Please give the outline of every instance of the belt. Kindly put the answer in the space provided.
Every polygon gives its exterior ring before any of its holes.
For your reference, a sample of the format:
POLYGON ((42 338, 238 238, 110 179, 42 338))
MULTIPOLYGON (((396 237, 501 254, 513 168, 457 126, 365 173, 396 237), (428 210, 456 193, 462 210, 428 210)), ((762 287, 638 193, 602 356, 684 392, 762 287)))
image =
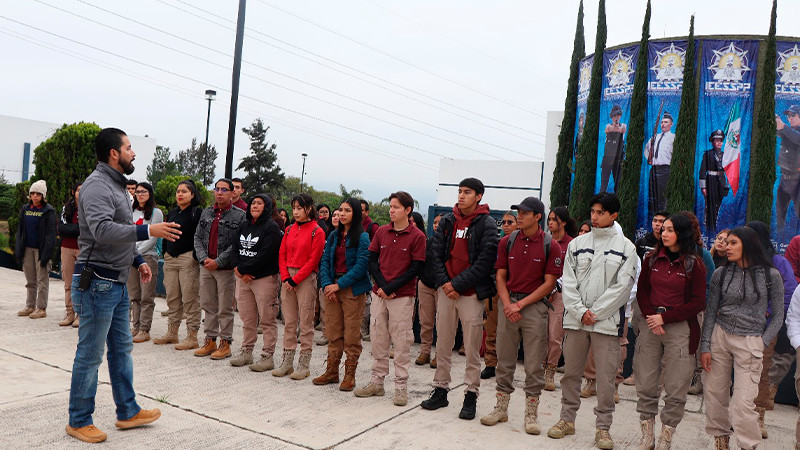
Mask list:
POLYGON ((669 311, 673 309, 673 307, 663 306, 656 306, 655 308, 657 313, 661 314, 662 313, 669 311))
POLYGON ((335 273, 334 281, 337 282, 338 282, 339 279, 345 275, 347 274, 345 273, 335 273))
MULTIPOLYGON (((531 294, 529 293, 509 292, 510 299, 512 303, 516 303, 531 294)), ((539 301, 543 301, 550 310, 554 310, 554 308, 548 300, 546 296, 539 301)))
POLYGON ((714 176, 719 176, 720 174, 720 172, 718 171, 707 171, 707 175, 714 176))

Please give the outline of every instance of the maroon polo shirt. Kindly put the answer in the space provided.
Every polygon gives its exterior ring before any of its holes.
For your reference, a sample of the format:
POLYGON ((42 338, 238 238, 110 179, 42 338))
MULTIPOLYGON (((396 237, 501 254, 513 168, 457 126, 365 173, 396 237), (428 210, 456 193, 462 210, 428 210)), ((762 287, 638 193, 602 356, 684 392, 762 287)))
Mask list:
MULTIPOLYGON (((687 301, 687 290, 686 286, 687 280, 684 262, 684 256, 679 256, 675 261, 671 261, 667 255, 666 249, 662 248, 658 255, 655 255, 650 272, 649 278, 650 282, 649 297, 650 302, 655 309, 660 306, 672 308, 684 305, 687 301)), ((697 276, 694 272, 692 276, 697 276)))
MULTIPOLYGON (((408 271, 412 260, 425 261, 426 237, 424 233, 411 224, 403 230, 394 230, 392 223, 379 227, 370 243, 369 251, 379 254, 379 268, 387 283, 392 281, 408 271)), ((416 296, 416 277, 395 292, 396 297, 416 296)), ((373 287, 373 292, 377 292, 379 287, 376 283, 373 287)))
POLYGON ((334 269, 335 273, 339 274, 343 274, 347 272, 346 259, 346 239, 339 239, 339 240, 335 249, 334 254, 334 269))
POLYGON ((544 233, 540 228, 533 238, 526 236, 520 229, 509 255, 507 248, 510 235, 504 236, 500 241, 498 247, 498 254, 495 269, 508 269, 508 275, 506 281, 508 292, 531 293, 544 283, 544 275, 549 274, 561 277, 563 263, 562 250, 558 241, 551 241, 549 256, 545 262, 544 233))

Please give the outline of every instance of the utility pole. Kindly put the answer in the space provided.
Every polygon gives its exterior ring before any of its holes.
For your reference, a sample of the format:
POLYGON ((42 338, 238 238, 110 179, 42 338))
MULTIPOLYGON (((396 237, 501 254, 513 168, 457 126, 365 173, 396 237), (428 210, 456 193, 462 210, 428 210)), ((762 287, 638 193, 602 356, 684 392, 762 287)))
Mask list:
POLYGON ((308 154, 304 153, 301 154, 303 160, 301 176, 300 191, 301 194, 303 192, 303 188, 305 171, 305 165, 308 154))
MULTIPOLYGON (((208 158, 209 154, 208 143, 209 135, 210 117, 211 103, 215 98, 216 94, 216 90, 205 90, 205 97, 208 101, 208 105, 207 122, 205 140, 205 150, 203 155, 204 171, 209 167, 209 163, 208 158)), ((206 185, 205 175, 203 177, 202 184, 206 185)))
POLYGON ((225 178, 232 178, 234 147, 238 102, 239 85, 242 55, 243 40, 245 24, 245 18, 246 0, 239 0, 237 27, 232 78, 232 84, 230 108, 230 115, 227 146, 227 151, 225 169, 225 178))

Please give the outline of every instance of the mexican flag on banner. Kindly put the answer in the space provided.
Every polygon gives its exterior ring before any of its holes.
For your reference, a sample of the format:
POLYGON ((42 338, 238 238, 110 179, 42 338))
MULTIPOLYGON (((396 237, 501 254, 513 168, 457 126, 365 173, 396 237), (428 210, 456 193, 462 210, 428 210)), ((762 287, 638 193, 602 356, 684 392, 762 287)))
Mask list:
POLYGON ((734 197, 736 195, 739 187, 740 169, 740 144, 741 138, 740 134, 741 124, 741 111, 740 102, 737 102, 729 113, 725 129, 725 140, 723 150, 723 158, 722 163, 729 185, 733 192, 734 197))

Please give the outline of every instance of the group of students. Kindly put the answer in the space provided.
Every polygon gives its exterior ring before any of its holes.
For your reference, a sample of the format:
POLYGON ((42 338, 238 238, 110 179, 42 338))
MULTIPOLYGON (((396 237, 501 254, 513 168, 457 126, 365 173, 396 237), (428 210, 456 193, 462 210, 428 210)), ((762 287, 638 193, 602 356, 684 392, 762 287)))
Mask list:
MULTIPOLYGON (((407 405, 415 299, 419 302, 421 348, 416 364, 436 367, 431 396, 420 405, 428 411, 448 406, 453 348, 459 328, 463 337, 465 395, 459 417, 468 420, 475 418, 480 380, 496 376, 496 406, 480 423, 490 426, 506 421, 520 344, 524 350, 525 432, 539 435, 538 407, 541 390, 555 391, 555 373, 563 352, 562 403, 559 421, 546 432, 554 440, 575 433, 575 420, 582 397, 597 395, 595 443, 600 449, 614 448, 610 430, 624 360, 629 319, 637 337, 631 381, 636 387, 642 434, 638 449, 667 449, 682 418, 688 392, 705 394, 706 429, 719 449, 728 448, 731 429, 741 448, 755 448, 767 436, 763 417, 800 341, 800 294, 792 301, 800 272, 800 238, 789 246, 796 262, 775 253, 767 226, 759 222, 719 233, 710 253, 704 246, 697 218, 690 212, 654 214, 652 231, 632 244, 616 222, 621 204, 614 194, 600 193, 589 201, 591 219, 577 227, 564 207, 553 208, 546 217, 543 202, 528 196, 502 218, 502 239, 487 204, 481 204, 485 186, 476 178, 462 179, 453 212, 434 217, 434 233, 428 238, 410 193, 399 191, 389 195, 390 223, 380 227, 369 219, 366 201, 349 198, 333 211, 326 204, 316 208, 308 193, 293 196, 291 217, 277 208, 270 194, 257 194, 245 203, 241 181, 222 178, 214 185, 214 205, 201 209, 199 190, 190 179, 177 184, 176 205, 165 217, 155 205, 153 187, 147 182, 131 183, 133 222, 139 225, 168 221, 180 225, 180 237, 163 243, 168 329, 154 344, 174 344, 176 350, 195 350, 194 356, 224 359, 232 356, 234 312, 237 308, 245 331, 241 348, 230 364, 297 380, 309 377, 317 303, 320 307, 328 349, 326 371, 312 380, 315 385, 339 384, 339 389, 360 397, 385 396, 384 381, 394 358, 394 405, 407 405), (367 322, 374 360, 369 382, 356 389, 355 375, 367 322), (279 313, 284 318, 283 352, 280 364, 274 363, 279 313), (662 390, 661 430, 656 438, 655 421, 662 390), (258 332, 264 332, 259 360, 253 358, 258 332), (485 368, 481 371, 480 354, 486 329, 485 368), (179 341, 179 326, 185 320, 187 329, 184 341, 179 341), (339 368, 344 357, 345 372, 340 382, 339 368), (206 336, 197 340, 201 322, 206 336), (438 336, 432 356, 434 327, 438 336)), ((58 220, 45 200, 47 184, 39 180, 30 187, 30 203, 21 210, 16 252, 28 280, 26 308, 19 315, 45 317, 49 263, 58 233, 61 237, 62 270, 69 274, 76 258, 78 184, 58 220)), ((155 282, 143 283, 134 271, 128 279, 133 342, 147 342, 153 314, 155 282)), ((157 238, 138 241, 137 249, 153 273, 157 273, 157 238)), ((66 282, 66 315, 60 326, 78 326, 66 282)))

